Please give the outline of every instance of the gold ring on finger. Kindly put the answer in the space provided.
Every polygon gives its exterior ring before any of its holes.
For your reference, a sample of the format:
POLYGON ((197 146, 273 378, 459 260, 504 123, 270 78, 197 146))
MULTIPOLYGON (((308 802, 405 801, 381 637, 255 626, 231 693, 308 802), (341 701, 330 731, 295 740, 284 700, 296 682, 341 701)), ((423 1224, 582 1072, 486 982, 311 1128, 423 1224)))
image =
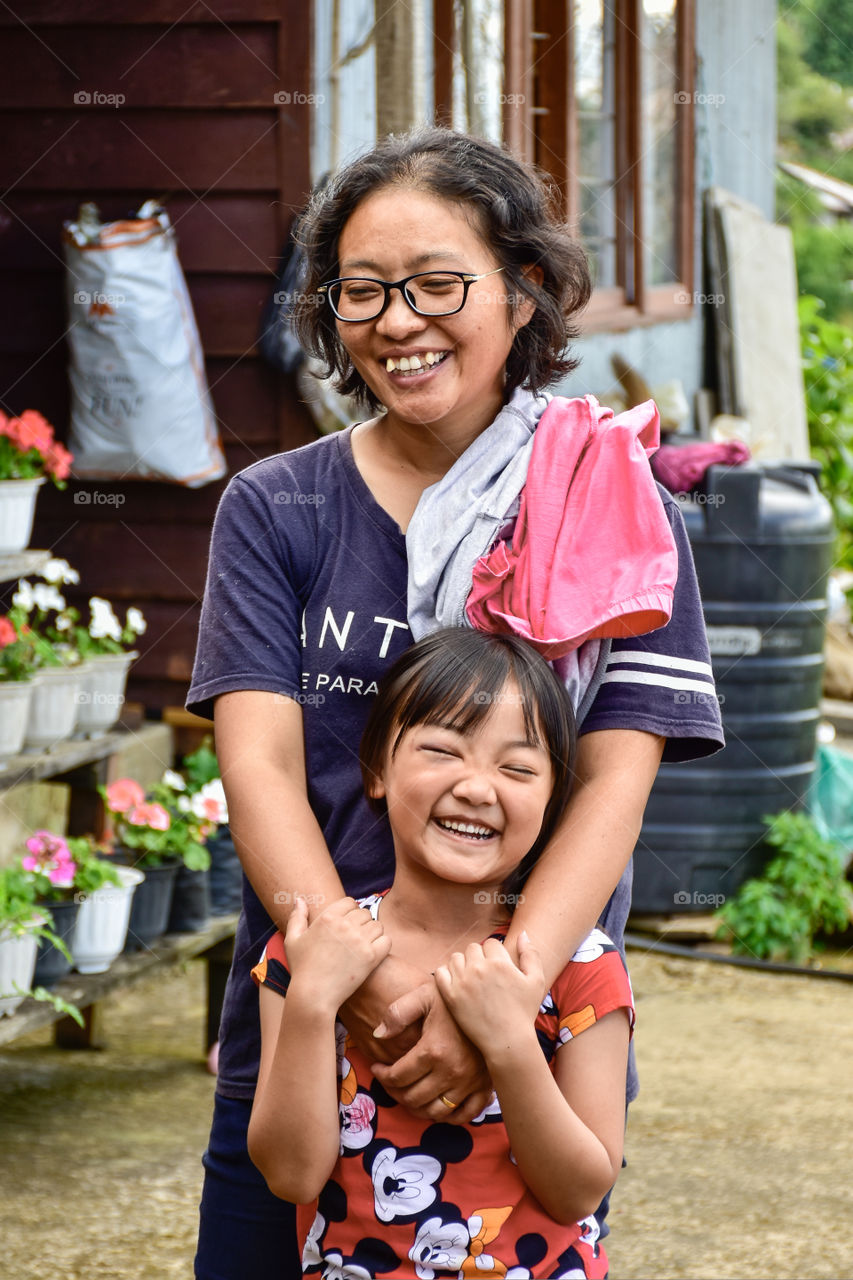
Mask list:
POLYGON ((439 1096, 439 1100, 444 1106, 450 1110, 455 1110, 459 1104, 450 1100, 443 1094, 439 1096))

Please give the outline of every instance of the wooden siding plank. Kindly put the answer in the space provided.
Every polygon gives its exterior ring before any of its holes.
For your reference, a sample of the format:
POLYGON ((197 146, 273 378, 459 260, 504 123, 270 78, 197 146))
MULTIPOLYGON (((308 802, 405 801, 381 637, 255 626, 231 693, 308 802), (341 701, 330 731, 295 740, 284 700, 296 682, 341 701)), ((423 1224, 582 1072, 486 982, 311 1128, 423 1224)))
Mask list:
MULTIPOLYGON (((272 113, 238 111, 216 112, 125 111, 90 109, 65 112, 0 111, 0 134, 8 140, 3 172, 6 188, 79 191, 91 199, 101 190, 150 189, 152 195, 192 191, 251 191, 276 189, 275 143, 276 116, 272 113)), ((281 108, 282 118, 294 117, 293 126, 299 129, 299 108, 281 108)))
POLYGON ((304 0, 287 6, 280 0, 217 0, 215 8, 202 0, 187 6, 184 0, 139 0, 135 5, 119 8, 114 0, 87 0, 83 6, 78 0, 27 0, 25 20, 13 8, 0 8, 0 27, 14 27, 24 22, 29 27, 68 25, 81 25, 107 27, 118 25, 170 24, 181 22, 214 26, 227 23, 235 25, 255 21, 279 22, 285 8, 291 9, 295 21, 304 11, 304 0))
POLYGON ((14 108, 31 99, 33 85, 37 85, 38 104, 41 110, 87 105, 78 96, 85 93, 119 95, 121 109, 254 106, 271 107, 278 86, 275 25, 207 26, 182 24, 171 27, 126 25, 101 29, 95 42, 88 27, 54 28, 46 39, 21 26, 4 34, 4 74, 0 82, 0 106, 14 108))
MULTIPOLYGON (((177 235, 179 257, 185 272, 269 273, 272 280, 280 254, 277 211, 267 196, 258 193, 245 196, 212 194, 202 199, 183 192, 171 195, 165 203, 177 235)), ((0 212, 0 270, 11 269, 55 270, 63 266, 61 231, 63 222, 77 218, 81 197, 60 192, 35 193, 20 191, 11 193, 0 212)), ((105 193, 98 201, 103 221, 120 220, 136 212, 150 196, 150 191, 127 192, 119 194, 105 193)))

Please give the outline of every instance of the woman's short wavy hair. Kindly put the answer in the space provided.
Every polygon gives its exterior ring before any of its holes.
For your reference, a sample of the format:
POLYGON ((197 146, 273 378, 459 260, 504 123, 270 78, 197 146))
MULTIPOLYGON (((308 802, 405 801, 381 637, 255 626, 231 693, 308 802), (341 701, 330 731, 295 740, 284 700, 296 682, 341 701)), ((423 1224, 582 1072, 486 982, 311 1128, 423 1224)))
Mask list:
POLYGON ((315 193, 295 232, 307 258, 307 271, 293 315, 302 347, 325 362, 324 376, 335 376, 336 389, 359 400, 375 413, 380 403, 351 363, 338 334, 334 316, 327 305, 318 305, 317 286, 339 275, 338 244, 343 227, 361 201, 385 188, 401 186, 447 200, 469 213, 480 235, 505 272, 510 297, 526 297, 536 304, 534 315, 516 334, 506 365, 506 397, 519 386, 538 392, 578 365, 567 346, 577 334, 576 316, 590 298, 591 282, 587 259, 559 213, 556 194, 546 176, 493 143, 443 128, 429 126, 390 136, 343 168, 315 193), (541 285, 523 273, 532 264, 542 269, 541 285))

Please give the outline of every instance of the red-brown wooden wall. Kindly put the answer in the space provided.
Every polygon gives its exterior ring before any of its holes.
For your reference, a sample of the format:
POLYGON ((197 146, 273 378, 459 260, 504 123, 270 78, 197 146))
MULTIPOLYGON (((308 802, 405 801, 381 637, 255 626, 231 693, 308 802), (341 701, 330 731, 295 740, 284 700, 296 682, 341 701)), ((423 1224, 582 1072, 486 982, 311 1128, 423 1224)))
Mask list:
MULTIPOLYGON (((291 380, 266 367, 254 351, 260 313, 288 226, 309 191, 310 105, 277 106, 276 92, 310 93, 310 3, 306 0, 218 0, 216 7, 177 0, 139 0, 133 7, 97 0, 35 0, 0 12, 4 72, 0 80, 0 185, 0 264, 3 304, 0 308, 0 405, 9 414, 36 407, 67 437, 68 411, 61 227, 83 200, 96 200, 104 218, 124 217, 151 196, 166 197, 202 338, 209 380, 230 474, 263 456, 308 442, 316 434, 291 380), (78 91, 125 95, 120 107, 75 104, 78 91)), ((225 480, 194 491, 162 483, 134 481, 114 485, 73 483, 63 492, 41 490, 32 546, 50 547, 81 571, 81 601, 93 593, 142 608, 149 621, 128 694, 153 712, 183 702, 190 675, 212 518, 225 480), (95 489, 123 496, 121 507, 84 501, 95 489)))

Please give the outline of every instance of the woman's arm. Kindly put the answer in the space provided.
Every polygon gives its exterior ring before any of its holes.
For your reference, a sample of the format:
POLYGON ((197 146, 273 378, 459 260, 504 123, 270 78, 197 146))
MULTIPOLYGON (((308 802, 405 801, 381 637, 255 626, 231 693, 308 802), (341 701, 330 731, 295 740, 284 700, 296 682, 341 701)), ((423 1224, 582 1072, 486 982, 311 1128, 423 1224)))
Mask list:
MULTIPOLYGON (((264 909, 283 933, 297 893, 305 896, 312 918, 333 901, 343 898, 344 891, 322 833, 308 802, 301 707, 287 696, 248 690, 219 695, 214 707, 217 753, 228 803, 231 831, 243 868, 264 909)), ((429 975, 390 957, 372 974, 348 1005, 342 1019, 368 1056, 392 1062, 414 1042, 417 1032, 375 1041, 371 1032, 384 1016, 388 1004, 423 981, 429 975)))
POLYGON ((457 953, 435 974, 439 988, 457 1020, 483 1054, 492 1077, 515 1161, 526 1184, 548 1213, 560 1223, 572 1223, 592 1214, 615 1181, 621 1164, 624 1129, 624 1086, 629 1034, 628 1018, 622 1010, 613 1010, 558 1050, 555 1074, 551 1072, 538 1041, 534 1024, 544 977, 539 957, 524 933, 519 938, 519 969, 497 939, 470 946, 464 955, 457 953))
MULTIPOLYGON (((598 730, 579 738, 575 787, 562 822, 527 881, 507 935, 506 948, 513 957, 519 935, 524 930, 534 940, 541 959, 543 978, 540 1000, 598 920, 632 854, 641 826, 644 809, 659 765, 665 739, 645 732, 629 730, 598 730)), ((424 1107, 425 1095, 433 1088, 439 1071, 443 1072, 442 1092, 459 1101, 466 1084, 444 1074, 442 1047, 427 1020, 422 1037, 404 1057, 382 1072, 382 1083, 412 1110, 424 1107)), ((392 1003, 385 1021, 390 1033, 396 1034, 424 1012, 420 991, 414 990, 392 1003)), ((470 1120, 479 1098, 450 1117, 455 1121, 470 1120)), ((428 1111, 432 1118, 439 1118, 441 1102, 428 1111)))
POLYGON ((248 1133, 248 1152, 274 1194, 296 1203, 309 1203, 318 1195, 334 1167, 339 1151, 338 1092, 335 1025, 338 1007, 388 954, 390 944, 380 924, 348 897, 334 902, 309 925, 306 900, 298 898, 291 914, 286 937, 287 958, 291 976, 286 998, 267 987, 260 987, 261 1062, 248 1133))
POLYGON ((535 943, 541 959, 545 992, 569 960, 582 940, 597 923, 628 862, 638 838, 648 797, 657 772, 666 739, 635 730, 603 730, 583 735, 579 740, 575 771, 576 781, 563 821, 526 882, 506 939, 512 955, 520 932, 525 931, 535 943))

